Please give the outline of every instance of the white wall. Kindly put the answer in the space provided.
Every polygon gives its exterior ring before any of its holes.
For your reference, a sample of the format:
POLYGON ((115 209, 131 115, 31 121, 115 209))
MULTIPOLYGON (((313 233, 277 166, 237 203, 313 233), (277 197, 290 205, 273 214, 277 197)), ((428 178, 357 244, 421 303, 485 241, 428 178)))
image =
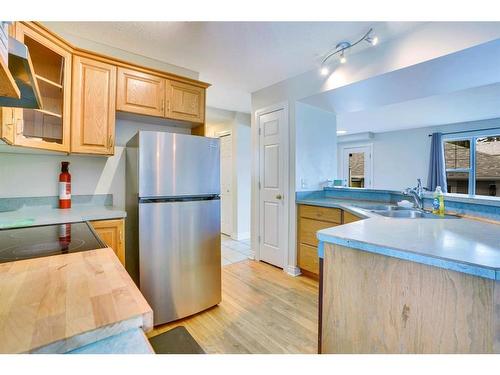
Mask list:
POLYGON ((94 156, 39 154, 33 150, 33 154, 17 153, 5 153, 12 150, 12 146, 2 146, 0 154, 0 197, 26 197, 57 196, 58 192, 57 184, 61 161, 69 161, 72 178, 72 195, 113 194, 115 207, 125 209, 125 157, 124 146, 127 140, 140 129, 182 133, 190 133, 190 129, 154 124, 150 124, 146 122, 140 123, 134 121, 117 119, 116 124, 116 135, 117 145, 115 149, 115 155, 110 157, 94 156))
POLYGON ((238 240, 250 238, 251 210, 251 131, 250 124, 251 120, 249 114, 237 113, 233 127, 233 149, 236 160, 232 159, 236 175, 236 202, 237 210, 235 217, 237 217, 234 236, 238 240))
POLYGON ((479 129, 494 127, 500 127, 500 119, 492 119, 488 120, 475 121, 405 130, 380 133, 374 134, 373 139, 367 141, 338 143, 338 173, 341 174, 342 162, 342 147, 364 144, 373 144, 373 188, 378 189, 403 190, 408 187, 416 186, 416 179, 421 177, 425 187, 427 183, 430 153, 431 139, 428 135, 434 132, 449 132, 479 129))
POLYGON ((296 104, 296 117, 295 121, 296 127, 295 168, 296 182, 295 180, 296 191, 318 190, 322 189, 327 179, 333 179, 337 177, 336 128, 336 117, 334 113, 326 111, 300 102, 296 104))
MULTIPOLYGON (((319 69, 315 69, 252 93, 252 122, 255 121, 255 114, 258 110, 284 103, 288 106, 290 155, 288 159, 289 167, 289 185, 292 190, 296 183, 296 116, 296 104, 299 100, 376 76, 400 69, 500 38, 500 24, 493 22, 476 23, 472 22, 429 22, 398 38, 386 42, 382 41, 376 48, 370 48, 349 56, 349 62, 338 67, 328 76, 324 77, 319 74, 319 69)), ((253 122, 252 140, 252 173, 253 177, 252 182, 252 248, 258 248, 257 236, 259 226, 258 207, 258 136, 258 131, 253 122)), ((296 209, 294 199, 290 199, 288 208, 289 222, 289 234, 288 245, 290 249, 296 249, 296 209)), ((296 251, 290 251, 287 268, 289 272, 296 266, 296 251)), ((332 152, 335 152, 335 144, 332 144, 332 152)))

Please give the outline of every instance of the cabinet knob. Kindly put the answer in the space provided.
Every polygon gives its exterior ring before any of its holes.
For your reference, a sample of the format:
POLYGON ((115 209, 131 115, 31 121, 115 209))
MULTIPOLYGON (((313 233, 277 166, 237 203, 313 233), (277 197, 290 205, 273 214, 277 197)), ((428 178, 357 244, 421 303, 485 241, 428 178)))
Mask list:
POLYGON ((282 195, 281 194, 277 194, 279 195, 276 195, 276 199, 281 200, 282 199, 282 195))

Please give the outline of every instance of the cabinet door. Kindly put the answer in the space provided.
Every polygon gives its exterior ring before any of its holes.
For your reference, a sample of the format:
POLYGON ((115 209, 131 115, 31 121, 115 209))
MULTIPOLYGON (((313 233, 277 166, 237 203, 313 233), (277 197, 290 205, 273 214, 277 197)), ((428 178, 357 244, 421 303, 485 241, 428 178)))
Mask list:
POLYGON ((317 248, 306 244, 299 244, 298 264, 301 269, 308 271, 314 274, 319 275, 319 261, 318 252, 317 248))
POLYGON ((15 27, 16 38, 25 44, 29 49, 36 80, 41 96, 42 108, 38 110, 30 109, 20 109, 15 111, 15 145, 65 152, 70 152, 70 115, 71 105, 70 100, 71 90, 71 52, 61 44, 54 41, 44 30, 32 25, 16 22, 15 27))
POLYGON ((118 68, 117 99, 117 110, 122 111, 154 116, 164 117, 165 113, 165 79, 156 76, 129 69, 122 68, 118 68))
POLYGON ((334 223, 314 220, 306 218, 300 218, 299 227, 299 242, 305 244, 316 247, 318 246, 318 240, 316 236, 316 232, 320 230, 333 227, 339 225, 334 223))
POLYGON ((14 108, 0 107, 1 118, 0 133, 0 139, 1 139, 8 144, 14 144, 15 112, 14 108))
POLYGON ((125 254, 124 231, 124 222, 123 218, 118 220, 108 220, 96 221, 90 222, 96 231, 102 241, 115 252, 121 263, 125 266, 125 254))
POLYGON ((72 111, 71 132, 71 152, 114 155, 115 117, 116 87, 116 67, 112 65, 87 58, 74 55, 73 63, 72 111))
POLYGON ((205 119, 205 89, 203 88, 184 83, 173 81, 167 81, 167 110, 166 117, 177 120, 189 121, 195 123, 204 123, 205 119))
POLYGON ((344 217, 343 223, 345 224, 350 223, 361 220, 362 219, 358 217, 353 214, 349 213, 351 212, 344 211, 343 214, 343 219, 344 217))

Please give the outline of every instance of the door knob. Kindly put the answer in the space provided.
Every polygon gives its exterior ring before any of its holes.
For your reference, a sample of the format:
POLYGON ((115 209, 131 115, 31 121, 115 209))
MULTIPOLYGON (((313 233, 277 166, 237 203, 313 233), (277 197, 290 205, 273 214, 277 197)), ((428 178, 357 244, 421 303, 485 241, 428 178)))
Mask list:
POLYGON ((282 199, 282 195, 281 194, 277 194, 279 195, 276 195, 276 199, 281 200, 282 199))

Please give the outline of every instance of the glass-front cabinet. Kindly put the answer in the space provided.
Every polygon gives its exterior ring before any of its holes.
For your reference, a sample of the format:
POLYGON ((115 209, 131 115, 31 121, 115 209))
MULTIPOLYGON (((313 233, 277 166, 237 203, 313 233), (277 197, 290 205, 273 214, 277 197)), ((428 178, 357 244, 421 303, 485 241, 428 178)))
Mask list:
POLYGON ((28 47, 41 97, 42 109, 3 108, 4 112, 2 118, 5 126, 13 128, 14 132, 11 142, 16 145, 65 152, 70 152, 70 124, 71 52, 67 50, 55 40, 51 39, 49 34, 46 35, 20 22, 15 22, 15 38, 22 42, 28 47))

